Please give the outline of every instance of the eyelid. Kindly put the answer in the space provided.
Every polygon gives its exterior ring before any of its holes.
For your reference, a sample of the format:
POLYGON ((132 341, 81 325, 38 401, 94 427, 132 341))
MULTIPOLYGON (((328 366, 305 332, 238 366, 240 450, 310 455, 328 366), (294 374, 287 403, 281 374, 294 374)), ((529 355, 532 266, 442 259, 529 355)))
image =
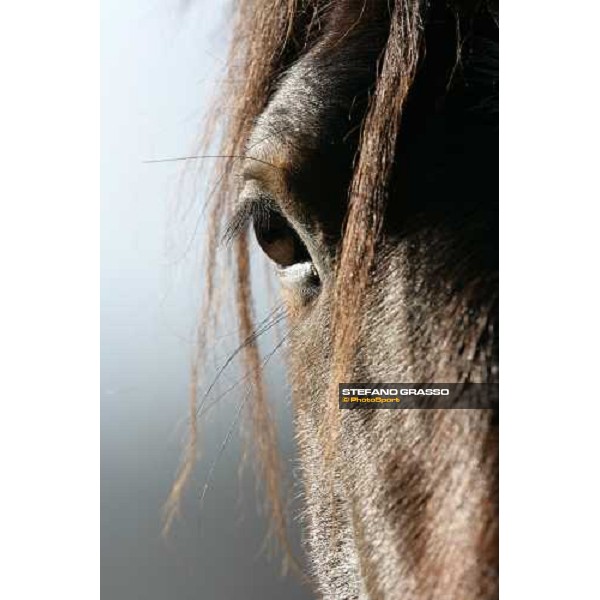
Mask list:
POLYGON ((296 263, 287 267, 277 267, 277 271, 281 280, 284 284, 291 285, 297 284, 299 282, 304 281, 311 277, 319 277, 312 261, 304 261, 302 262, 296 263))

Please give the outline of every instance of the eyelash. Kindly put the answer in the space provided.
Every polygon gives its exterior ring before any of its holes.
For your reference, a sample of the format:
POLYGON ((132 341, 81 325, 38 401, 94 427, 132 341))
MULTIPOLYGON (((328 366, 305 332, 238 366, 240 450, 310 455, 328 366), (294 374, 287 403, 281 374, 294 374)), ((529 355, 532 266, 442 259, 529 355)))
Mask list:
POLYGON ((274 202, 267 198, 255 198, 244 202, 241 206, 230 219, 226 225, 223 238, 226 245, 230 245, 252 225, 258 228, 265 226, 268 222, 270 215, 273 213, 283 217, 282 213, 274 203, 274 202))

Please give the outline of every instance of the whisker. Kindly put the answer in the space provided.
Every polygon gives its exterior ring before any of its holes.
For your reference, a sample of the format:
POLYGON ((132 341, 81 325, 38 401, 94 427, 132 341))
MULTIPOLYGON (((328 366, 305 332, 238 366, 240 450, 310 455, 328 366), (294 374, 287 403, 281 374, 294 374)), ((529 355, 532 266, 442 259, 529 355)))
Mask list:
MULTIPOLYGON (((229 427, 225 437, 219 448, 218 452, 211 464, 206 479, 199 497, 199 508, 201 513, 204 506, 205 499, 208 492, 213 481, 217 465, 227 446, 239 421, 243 407, 251 396, 250 390, 244 396, 229 427)), ((205 407, 201 414, 202 417, 227 394, 248 378, 250 374, 247 374, 216 399, 205 407)), ((259 370, 265 366, 285 342, 293 329, 293 327, 284 338, 279 342, 275 346, 266 356, 260 365, 259 370)))
POLYGON ((243 407, 250 397, 250 393, 248 392, 240 403, 239 406, 216 456, 213 460, 201 493, 199 499, 200 514, 201 514, 206 496, 214 477, 216 467, 228 444, 239 421, 243 407))
POLYGON ((285 318, 285 311, 283 305, 279 305, 260 323, 258 328, 241 343, 238 347, 228 358, 218 371, 204 394, 202 399, 198 405, 196 413, 197 418, 206 402, 208 397, 218 382, 222 374, 238 355, 250 344, 258 339, 258 337, 267 331, 276 324, 285 318))
MULTIPOLYGON (((216 398, 209 403, 205 405, 203 410, 198 413, 198 419, 202 418, 228 394, 249 378, 251 374, 255 372, 256 370, 248 373, 241 378, 216 398)), ((266 366, 279 349, 283 346, 293 329, 292 327, 265 357, 257 370, 261 370, 266 366)))
POLYGON ((228 155, 225 154, 221 155, 195 155, 176 157, 171 157, 159 159, 149 159, 141 161, 144 164, 163 163, 174 162, 180 162, 188 160, 203 159, 234 159, 251 160, 280 171, 284 171, 283 168, 267 161, 243 154, 241 155, 228 155))

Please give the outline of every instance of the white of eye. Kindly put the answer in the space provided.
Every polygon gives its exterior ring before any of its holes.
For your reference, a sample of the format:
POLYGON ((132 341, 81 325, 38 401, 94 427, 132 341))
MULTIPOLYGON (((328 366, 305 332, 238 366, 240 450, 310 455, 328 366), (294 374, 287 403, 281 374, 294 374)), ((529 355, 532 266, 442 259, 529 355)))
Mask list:
POLYGON ((311 280, 316 279, 318 275, 314 267, 313 263, 309 261, 305 261, 285 267, 277 267, 276 271, 283 285, 287 287, 294 287, 305 284, 311 280))

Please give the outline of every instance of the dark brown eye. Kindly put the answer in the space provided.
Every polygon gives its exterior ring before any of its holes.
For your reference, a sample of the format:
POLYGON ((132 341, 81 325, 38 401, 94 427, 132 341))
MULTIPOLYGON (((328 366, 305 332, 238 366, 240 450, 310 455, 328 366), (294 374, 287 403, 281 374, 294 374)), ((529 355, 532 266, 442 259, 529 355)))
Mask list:
POLYGON ((259 244, 268 257, 280 267, 283 268, 289 267, 295 264, 310 261, 310 256, 304 245, 295 231, 283 216, 274 211, 270 211, 261 218, 254 221, 254 228, 257 240, 259 244))

